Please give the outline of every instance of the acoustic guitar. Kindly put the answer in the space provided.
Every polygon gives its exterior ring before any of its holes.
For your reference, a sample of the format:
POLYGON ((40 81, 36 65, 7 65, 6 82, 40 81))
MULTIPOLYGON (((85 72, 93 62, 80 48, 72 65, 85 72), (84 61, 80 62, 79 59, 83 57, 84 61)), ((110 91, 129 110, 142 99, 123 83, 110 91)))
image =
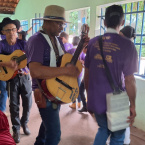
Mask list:
MULTIPOLYGON (((7 62, 11 60, 16 60, 16 61, 18 64, 18 69, 24 68, 27 64, 27 59, 26 55, 23 51, 19 50, 15 50, 12 54, 8 55, 4 55, 0 54, 0 62, 7 62)), ((0 80, 5 81, 7 81, 15 77, 18 71, 14 71, 12 68, 8 67, 6 67, 2 66, 1 68, 0 66, 0 80)))
MULTIPOLYGON (((48 97, 52 97, 53 98, 49 100, 54 100, 54 102, 64 103, 68 103, 73 102, 75 101, 79 94, 79 89, 78 82, 76 77, 64 76, 60 76, 53 78, 45 80, 47 81, 42 81, 41 85, 43 90, 50 96, 48 97), (48 90, 46 91, 46 86, 48 90)), ((79 56, 82 51, 85 40, 83 37, 87 34, 88 34, 89 30, 89 29, 88 25, 84 24, 82 27, 82 34, 81 39, 77 48, 74 54, 74 55, 69 54, 67 53, 62 56, 61 63, 60 67, 64 67, 65 66, 69 63, 70 63, 77 66, 80 72, 82 71, 82 65, 80 61, 78 59, 79 56)))

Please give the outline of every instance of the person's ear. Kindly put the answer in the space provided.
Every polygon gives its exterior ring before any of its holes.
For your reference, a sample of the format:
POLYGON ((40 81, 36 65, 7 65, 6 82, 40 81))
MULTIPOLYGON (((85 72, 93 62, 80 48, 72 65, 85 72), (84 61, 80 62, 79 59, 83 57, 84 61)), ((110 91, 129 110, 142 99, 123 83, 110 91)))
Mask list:
POLYGON ((5 35, 5 31, 3 30, 1 31, 3 35, 5 35))
POLYGON ((104 26, 107 27, 106 20, 104 20, 104 26))
POLYGON ((122 27, 124 25, 125 21, 123 18, 121 25, 122 27))

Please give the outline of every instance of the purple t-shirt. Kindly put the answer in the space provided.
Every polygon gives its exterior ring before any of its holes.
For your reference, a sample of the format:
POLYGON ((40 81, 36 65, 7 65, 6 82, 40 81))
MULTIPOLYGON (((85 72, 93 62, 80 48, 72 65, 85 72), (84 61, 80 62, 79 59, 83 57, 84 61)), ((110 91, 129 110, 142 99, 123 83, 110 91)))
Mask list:
MULTIPOLYGON (((0 54, 9 55, 15 51, 16 50, 21 50, 25 52, 26 41, 21 40, 17 39, 15 44, 13 45, 9 45, 6 40, 6 39, 2 40, 0 42, 0 54)), ((21 73, 25 72, 23 73, 29 73, 29 69, 27 67, 26 65, 26 67, 21 69, 21 73)))
MULTIPOLYGON (((124 84, 123 75, 126 76, 131 75, 137 72, 138 66, 138 61, 137 52, 135 47, 133 43, 128 39, 119 35, 120 34, 114 33, 105 33, 103 39, 103 51, 105 59, 112 75, 112 76, 116 86, 117 84, 120 88, 120 89, 124 90, 122 85, 120 84, 124 84)), ((104 65, 102 59, 98 42, 98 37, 94 37, 96 38, 91 39, 88 46, 88 49, 85 60, 85 67, 89 69, 89 77, 88 98, 88 110, 101 114, 106 113, 106 93, 108 93, 113 92, 113 91, 108 81, 104 67, 104 65)))
POLYGON ((4 35, 0 35, 1 39, 2 40, 6 39, 6 36, 4 35))
MULTIPOLYGON (((82 51, 78 59, 81 60, 85 61, 85 53, 83 52, 82 51)), ((69 53, 73 55, 74 55, 74 54, 76 50, 77 49, 73 48, 67 51, 67 53, 69 53)), ((82 77, 83 73, 83 69, 79 76, 80 77, 82 77)))
POLYGON ((72 49, 73 45, 70 43, 65 43, 64 46, 66 52, 71 49, 72 49))
MULTIPOLYGON (((44 37, 40 32, 35 33, 33 36, 31 36, 27 42, 26 48, 26 52, 28 60, 28 63, 32 62, 36 62, 40 63, 45 66, 50 66, 50 47, 48 43, 44 37)), ((32 90, 37 89, 35 88, 39 88, 38 87, 36 80, 37 79, 32 79, 32 90)), ((58 38, 59 41, 61 46, 63 47, 65 47, 61 45, 63 45, 62 41, 58 38)))
MULTIPOLYGON (((43 35, 39 32, 36 33, 32 36, 31 36, 27 42, 26 48, 26 52, 28 60, 28 63, 32 62, 36 62, 40 63, 46 66, 49 66, 50 64, 50 48, 47 41, 46 40, 43 35), (44 60, 45 58, 49 61, 45 62, 45 64, 44 64, 44 60), (49 51, 46 51, 46 53, 45 53, 45 49, 49 51)), ((38 88, 38 86, 36 80, 37 79, 33 79, 32 77, 32 90, 36 90, 34 89, 38 88)))

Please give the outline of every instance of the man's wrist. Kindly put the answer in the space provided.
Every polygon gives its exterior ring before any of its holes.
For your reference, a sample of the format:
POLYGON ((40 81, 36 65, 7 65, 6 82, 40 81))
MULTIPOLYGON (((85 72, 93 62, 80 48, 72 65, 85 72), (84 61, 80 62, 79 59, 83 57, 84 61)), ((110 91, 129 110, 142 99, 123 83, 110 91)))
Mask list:
POLYGON ((135 108, 136 107, 135 104, 130 104, 130 108, 135 108))

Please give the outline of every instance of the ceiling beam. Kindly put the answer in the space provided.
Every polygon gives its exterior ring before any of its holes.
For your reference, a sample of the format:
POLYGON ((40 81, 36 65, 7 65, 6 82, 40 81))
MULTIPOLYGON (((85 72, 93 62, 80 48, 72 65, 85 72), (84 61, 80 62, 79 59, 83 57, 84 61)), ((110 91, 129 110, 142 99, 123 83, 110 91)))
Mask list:
POLYGON ((0 2, 0 7, 7 7, 16 8, 17 4, 11 3, 6 3, 0 2))
POLYGON ((4 7, 0 7, 0 13, 5 14, 14 14, 15 8, 4 7))
POLYGON ((19 0, 0 0, 0 2, 5 3, 11 3, 18 4, 19 2, 19 0))
POLYGON ((18 2, 19 4, 19 0, 0 0, 0 13, 3 14, 14 14, 15 10, 15 7, 16 9, 18 2))

